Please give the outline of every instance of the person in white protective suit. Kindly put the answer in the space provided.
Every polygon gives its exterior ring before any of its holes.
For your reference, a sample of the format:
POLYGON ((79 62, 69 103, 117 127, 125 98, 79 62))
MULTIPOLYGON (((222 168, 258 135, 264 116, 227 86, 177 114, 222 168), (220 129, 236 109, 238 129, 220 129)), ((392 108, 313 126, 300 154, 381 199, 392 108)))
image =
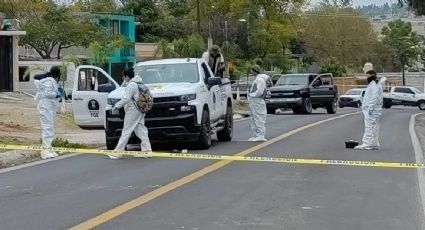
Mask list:
MULTIPOLYGON (((142 78, 139 76, 134 76, 134 71, 132 68, 124 71, 124 79, 128 83, 125 89, 125 94, 123 98, 118 102, 114 105, 113 110, 118 110, 124 107, 125 113, 124 123, 122 131, 121 136, 115 150, 125 150, 127 144, 133 132, 135 133, 137 137, 141 140, 141 148, 142 152, 152 152, 150 141, 148 135, 148 131, 145 125, 145 113, 142 113, 136 106, 136 101, 139 96, 139 85, 143 84, 142 78)), ((112 159, 118 159, 121 157, 118 155, 108 155, 112 159)))
POLYGON ((251 69, 251 75, 252 73, 256 78, 253 83, 248 93, 248 99, 251 115, 251 129, 253 133, 252 137, 247 140, 249 141, 267 141, 265 137, 267 112, 265 100, 267 92, 266 86, 266 82, 269 78, 266 74, 261 74, 261 68, 255 64, 251 69))
POLYGON ((378 81, 376 72, 372 70, 367 72, 368 77, 367 79, 369 83, 364 96, 362 106, 362 110, 364 117, 365 130, 364 133, 362 143, 361 145, 355 147, 356 150, 377 150, 380 148, 379 139, 379 123, 380 117, 382 113, 383 99, 383 87, 385 83, 386 79, 385 77, 378 81))
POLYGON ((213 45, 209 50, 203 53, 202 58, 209 66, 213 73, 215 77, 223 77, 225 68, 224 59, 223 55, 221 53, 220 47, 216 45, 213 45))
MULTIPOLYGON (((34 98, 38 101, 37 108, 40 117, 42 136, 42 147, 47 148, 51 148, 54 137, 55 132, 55 128, 56 110, 61 94, 58 88, 58 82, 60 78, 60 68, 57 66, 53 66, 49 72, 45 74, 35 75, 35 84, 37 89, 36 98, 34 98)), ((46 159, 53 158, 59 156, 53 151, 48 149, 44 149, 40 155, 42 159, 46 159)))

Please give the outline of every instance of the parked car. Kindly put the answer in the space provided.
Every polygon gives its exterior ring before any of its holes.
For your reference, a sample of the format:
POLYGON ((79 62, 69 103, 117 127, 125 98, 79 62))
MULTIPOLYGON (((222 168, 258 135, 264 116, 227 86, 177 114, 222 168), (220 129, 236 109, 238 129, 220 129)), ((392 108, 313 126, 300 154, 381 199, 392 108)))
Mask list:
POLYGON ((388 91, 390 92, 384 92, 384 108, 390 108, 394 105, 415 106, 419 106, 417 107, 421 110, 425 110, 425 94, 421 92, 421 91, 414 87, 406 87, 396 86, 398 87, 393 87, 388 91))
POLYGON ((351 107, 360 108, 362 104, 363 98, 365 94, 366 90, 365 88, 355 88, 357 89, 352 89, 348 90, 345 94, 339 97, 339 99, 338 104, 340 108, 349 107, 351 107))
MULTIPOLYGON (((240 77, 240 80, 235 81, 231 86, 233 98, 236 98, 238 89, 239 87, 239 95, 242 97, 247 97, 247 93, 256 77, 253 75, 249 74, 250 75, 246 76, 247 75, 240 77)), ((266 82, 268 88, 274 85, 271 78, 270 81, 266 82)))
POLYGON ((266 99, 267 111, 270 114, 275 114, 276 109, 285 108, 291 108, 295 114, 310 114, 313 109, 322 108, 326 108, 329 114, 334 114, 337 110, 337 104, 338 92, 337 87, 334 83, 333 77, 331 73, 323 74, 316 74, 312 73, 310 74, 291 74, 283 75, 276 83, 276 85, 270 88, 266 99))

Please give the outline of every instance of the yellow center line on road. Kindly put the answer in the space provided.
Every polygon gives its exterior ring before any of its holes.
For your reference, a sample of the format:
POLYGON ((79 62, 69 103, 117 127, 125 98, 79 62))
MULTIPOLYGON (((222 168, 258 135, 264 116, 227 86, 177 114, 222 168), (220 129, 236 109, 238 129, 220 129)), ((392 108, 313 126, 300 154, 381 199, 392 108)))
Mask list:
MULTIPOLYGON (((125 203, 118 206, 73 227, 69 228, 71 230, 80 230, 91 229, 111 220, 119 216, 124 213, 149 202, 173 190, 191 182, 205 175, 221 168, 232 162, 231 160, 221 160, 191 174, 163 186, 125 203)), ((295 129, 285 133, 268 141, 247 149, 234 155, 235 156, 245 156, 252 153, 269 146, 286 138, 300 132, 318 125, 338 119, 360 113, 360 112, 351 113, 330 118, 312 123, 295 129)))

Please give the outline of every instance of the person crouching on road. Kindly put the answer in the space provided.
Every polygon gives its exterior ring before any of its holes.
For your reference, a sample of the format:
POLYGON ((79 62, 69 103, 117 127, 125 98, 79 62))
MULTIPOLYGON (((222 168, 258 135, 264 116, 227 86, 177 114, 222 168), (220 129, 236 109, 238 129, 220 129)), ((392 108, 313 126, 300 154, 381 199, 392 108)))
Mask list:
MULTIPOLYGON (((125 150, 125 149, 132 134, 134 132, 141 141, 141 148, 142 152, 152 152, 150 141, 148 135, 148 131, 145 125, 145 113, 143 113, 137 108, 136 101, 139 96, 139 86, 144 87, 142 79, 140 76, 135 76, 133 68, 124 71, 124 80, 128 83, 125 89, 125 93, 123 98, 113 106, 112 110, 118 110, 124 107, 125 113, 124 123, 121 136, 115 150, 125 150)), ((118 155, 108 155, 112 159, 118 159, 121 157, 118 155)))
POLYGON ((385 84, 386 78, 382 78, 379 82, 378 80, 376 71, 371 70, 366 73, 367 74, 368 86, 366 90, 365 95, 363 99, 362 110, 364 117, 365 130, 363 136, 362 145, 356 146, 355 149, 358 150, 378 150, 380 146, 379 141, 379 123, 380 117, 382 113, 383 99, 383 85, 385 84))
POLYGON ((256 78, 253 83, 248 94, 248 99, 251 115, 251 129, 253 133, 253 137, 249 138, 248 141, 267 141, 265 137, 267 112, 265 100, 267 92, 266 83, 268 76, 264 74, 261 74, 261 68, 255 64, 251 69, 251 75, 252 73, 256 78))
POLYGON ((58 156, 58 154, 48 148, 52 148, 52 144, 54 137, 55 131, 55 127, 56 111, 59 99, 62 95, 58 89, 58 83, 60 79, 60 68, 57 66, 53 66, 50 71, 42 76, 41 75, 36 78, 35 84, 37 89, 36 100, 38 101, 37 108, 40 118, 42 134, 42 147, 47 149, 43 150, 40 155, 42 159, 46 159, 53 158, 58 156))

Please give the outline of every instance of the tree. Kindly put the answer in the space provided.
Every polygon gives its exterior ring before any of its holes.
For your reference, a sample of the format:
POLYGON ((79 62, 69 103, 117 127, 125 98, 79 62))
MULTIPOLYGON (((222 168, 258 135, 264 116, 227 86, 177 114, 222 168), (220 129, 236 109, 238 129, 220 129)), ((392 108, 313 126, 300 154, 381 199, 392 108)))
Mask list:
POLYGON ((130 45, 129 43, 124 37, 120 36, 117 36, 113 37, 107 37, 104 39, 100 41, 95 41, 91 43, 89 47, 89 51, 92 61, 93 64, 102 67, 107 63, 112 55, 117 49, 121 49, 126 47, 130 45))
POLYGON ((236 59, 239 55, 240 54, 240 50, 239 46, 233 43, 227 41, 223 43, 221 47, 221 52, 225 58, 226 62, 232 61, 236 59))
POLYGON ((359 69, 363 64, 363 59, 370 53, 371 45, 377 41, 377 38, 368 19, 362 16, 357 12, 350 8, 321 7, 311 12, 306 13, 302 19, 300 25, 298 37, 304 42, 309 54, 313 54, 320 62, 327 62, 327 60, 336 59, 341 64, 345 66, 351 65, 359 69))
POLYGON ((194 34, 186 38, 182 38, 174 41, 173 43, 175 52, 177 53, 179 57, 186 58, 197 58, 201 57, 203 53, 206 49, 206 45, 203 39, 200 35, 196 34, 194 34))
POLYGON ((412 31, 412 26, 410 22, 405 22, 401 20, 392 21, 386 26, 382 30, 382 35, 384 35, 383 42, 385 44, 393 49, 395 56, 397 56, 400 63, 402 67, 403 79, 403 85, 405 85, 404 69, 407 64, 409 64, 410 60, 416 57, 424 51, 419 47, 421 42, 421 38, 417 34, 417 33, 412 31))
POLYGON ((425 15, 425 1, 421 0, 399 0, 400 5, 401 4, 405 4, 406 2, 409 6, 411 8, 419 15, 425 15))
POLYGON ((291 54, 296 54, 301 55, 306 54, 306 51, 305 42, 300 39, 296 38, 294 38, 289 41, 288 48, 291 52, 291 54))
POLYGON ((393 50, 395 56, 397 56, 400 63, 403 66, 409 63, 410 59, 418 57, 416 56, 421 53, 421 49, 419 46, 421 39, 417 34, 417 33, 412 31, 412 26, 410 22, 405 22, 401 20, 397 20, 391 22, 386 26, 382 29, 382 36, 384 34, 383 43, 389 47, 393 50))
POLYGON ((169 41, 165 39, 161 39, 158 43, 157 41, 157 47, 155 51, 155 57, 158 58, 164 58, 164 59, 168 58, 172 58, 177 57, 177 55, 174 50, 173 44, 169 42, 169 41))
POLYGON ((153 0, 135 0, 127 2, 129 3, 124 6, 124 11, 134 14, 137 21, 141 22, 141 25, 136 28, 136 37, 137 41, 142 42, 155 42, 160 40, 163 31, 163 25, 161 22, 161 15, 160 6, 157 1, 153 0))
POLYGON ((75 11, 86 12, 116 12, 118 8, 117 3, 113 0, 75 0, 73 6, 73 7, 75 11))
POLYGON ((340 64, 336 59, 332 58, 333 59, 327 60, 320 66, 320 73, 332 73, 334 77, 340 77, 345 76, 343 75, 347 73, 347 71, 344 65, 340 64))
POLYGON ((95 24, 91 22, 89 18, 82 15, 77 16, 67 6, 59 6, 52 2, 35 1, 27 6, 31 11, 24 15, 22 29, 27 31, 27 35, 23 37, 22 42, 30 46, 36 50, 43 59, 47 59, 51 58, 54 48, 58 48, 57 57, 58 59, 62 58, 60 54, 62 49, 74 46, 79 46, 88 47, 90 42, 100 39, 103 35, 102 29, 95 24))

